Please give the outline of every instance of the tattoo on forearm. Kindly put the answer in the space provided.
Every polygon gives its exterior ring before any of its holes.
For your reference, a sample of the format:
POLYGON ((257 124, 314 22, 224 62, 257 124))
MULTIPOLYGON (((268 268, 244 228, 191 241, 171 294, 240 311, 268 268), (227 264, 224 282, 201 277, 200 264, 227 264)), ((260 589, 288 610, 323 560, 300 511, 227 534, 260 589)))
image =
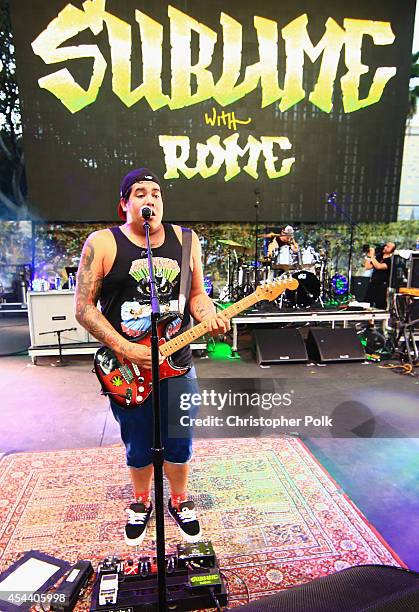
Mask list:
POLYGON ((76 318, 97 340, 116 351, 123 352, 126 342, 124 338, 119 334, 96 307, 97 302, 100 296, 103 280, 103 278, 97 276, 92 267, 95 254, 94 248, 91 243, 86 243, 82 253, 81 259, 77 276, 76 291, 76 318))
POLYGON ((116 351, 122 353, 124 352, 126 345, 126 341, 113 327, 97 308, 91 304, 87 304, 84 309, 82 321, 80 321, 87 330, 99 341, 116 351))
POLYGON ((191 313, 194 318, 200 321, 209 316, 215 315, 216 313, 215 307, 211 300, 207 296, 199 295, 192 299, 191 308, 191 313))
POLYGON ((92 268, 92 263, 94 259, 94 246, 87 242, 82 253, 77 276, 76 291, 76 316, 82 318, 84 314, 84 309, 88 304, 90 298, 93 298, 94 278, 92 268))

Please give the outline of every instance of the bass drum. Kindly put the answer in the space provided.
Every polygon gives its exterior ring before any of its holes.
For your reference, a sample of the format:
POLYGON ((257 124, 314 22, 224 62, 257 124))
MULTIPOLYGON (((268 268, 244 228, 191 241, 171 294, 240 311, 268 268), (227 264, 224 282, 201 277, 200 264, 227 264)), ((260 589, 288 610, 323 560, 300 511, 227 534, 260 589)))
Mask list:
POLYGON ((285 297, 290 306, 307 307, 312 305, 319 299, 321 288, 320 282, 315 274, 307 270, 301 270, 292 274, 292 277, 296 279, 299 283, 298 287, 295 291, 287 290, 285 292, 285 297))

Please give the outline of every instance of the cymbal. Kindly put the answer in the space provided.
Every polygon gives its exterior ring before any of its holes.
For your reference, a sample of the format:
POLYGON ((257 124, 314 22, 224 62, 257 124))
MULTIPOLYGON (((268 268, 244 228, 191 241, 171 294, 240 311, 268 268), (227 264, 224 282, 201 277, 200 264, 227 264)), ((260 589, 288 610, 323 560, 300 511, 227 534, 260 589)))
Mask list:
POLYGON ((278 237, 282 235, 278 233, 271 232, 271 233, 266 234, 262 234, 258 237, 263 238, 269 238, 278 237))
POLYGON ((243 245, 232 240, 227 240, 219 239, 217 242, 226 247, 232 250, 234 250, 238 251, 243 254, 247 255, 251 255, 254 253, 255 249, 252 247, 247 247, 243 245))
POLYGON ((246 248, 245 246, 232 240, 227 240, 219 239, 217 242, 224 245, 239 248, 246 248))

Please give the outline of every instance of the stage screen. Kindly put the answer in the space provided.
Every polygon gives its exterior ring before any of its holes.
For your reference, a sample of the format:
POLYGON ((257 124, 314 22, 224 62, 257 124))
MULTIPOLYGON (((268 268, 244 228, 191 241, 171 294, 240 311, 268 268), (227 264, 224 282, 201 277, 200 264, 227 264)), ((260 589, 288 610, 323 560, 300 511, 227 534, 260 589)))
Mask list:
POLYGON ((31 211, 36 218, 52 221, 115 220, 121 176, 135 167, 148 166, 164 179, 165 218, 174 221, 253 221, 258 202, 261 222, 313 222, 346 221, 338 207, 343 207, 354 221, 388 221, 396 219, 406 115, 415 5, 415 0, 264 0, 260 3, 244 0, 169 3, 138 0, 29 0, 12 0, 12 20, 16 45, 18 80, 23 103, 24 140, 31 211), (336 192, 337 208, 327 201, 326 193, 336 192))

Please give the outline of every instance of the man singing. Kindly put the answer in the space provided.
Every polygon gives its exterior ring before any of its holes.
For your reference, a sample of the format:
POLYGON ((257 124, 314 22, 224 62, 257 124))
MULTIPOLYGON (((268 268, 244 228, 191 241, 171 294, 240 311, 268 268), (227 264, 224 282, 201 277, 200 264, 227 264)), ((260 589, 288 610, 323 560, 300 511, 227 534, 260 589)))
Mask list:
MULTIPOLYGON (((225 333, 229 328, 229 321, 222 315, 217 315, 213 304, 204 289, 200 242, 193 231, 184 309, 180 307, 179 293, 183 238, 185 233, 180 226, 163 223, 163 204, 160 179, 148 168, 139 168, 128 173, 121 182, 118 214, 125 224, 91 233, 84 245, 78 271, 76 289, 76 318, 97 340, 142 368, 151 369, 151 348, 131 341, 141 337, 151 329, 151 313, 145 232, 142 210, 145 206, 151 208, 150 237, 153 254, 156 283, 162 313, 179 312, 178 320, 172 323, 174 332, 187 329, 191 315, 198 323, 207 319, 211 333, 225 333), (100 300, 101 312, 95 307, 100 300)), ((137 546, 142 543, 152 511, 151 503, 153 427, 152 395, 135 409, 123 409, 110 399, 112 412, 120 427, 134 492, 134 501, 127 510, 129 517, 125 529, 125 540, 128 545, 137 546)), ((168 510, 186 540, 193 543, 201 539, 201 531, 194 504, 188 497, 187 488, 192 448, 190 434, 183 438, 172 439, 167 436, 167 411, 179 410, 179 398, 182 393, 194 393, 198 391, 194 367, 184 376, 174 379, 176 393, 167 391, 168 379, 161 381, 162 439, 164 450, 164 471, 169 483, 170 495, 168 510)), ((192 366, 191 350, 189 346, 172 355, 172 361, 179 366, 192 366)))
POLYGON ((377 308, 386 310, 387 306, 387 293, 389 282, 391 264, 391 260, 396 246, 394 242, 387 242, 384 246, 381 253, 376 257, 375 249, 371 247, 368 251, 364 266, 366 270, 372 270, 372 274, 368 291, 367 298, 371 305, 377 308))

